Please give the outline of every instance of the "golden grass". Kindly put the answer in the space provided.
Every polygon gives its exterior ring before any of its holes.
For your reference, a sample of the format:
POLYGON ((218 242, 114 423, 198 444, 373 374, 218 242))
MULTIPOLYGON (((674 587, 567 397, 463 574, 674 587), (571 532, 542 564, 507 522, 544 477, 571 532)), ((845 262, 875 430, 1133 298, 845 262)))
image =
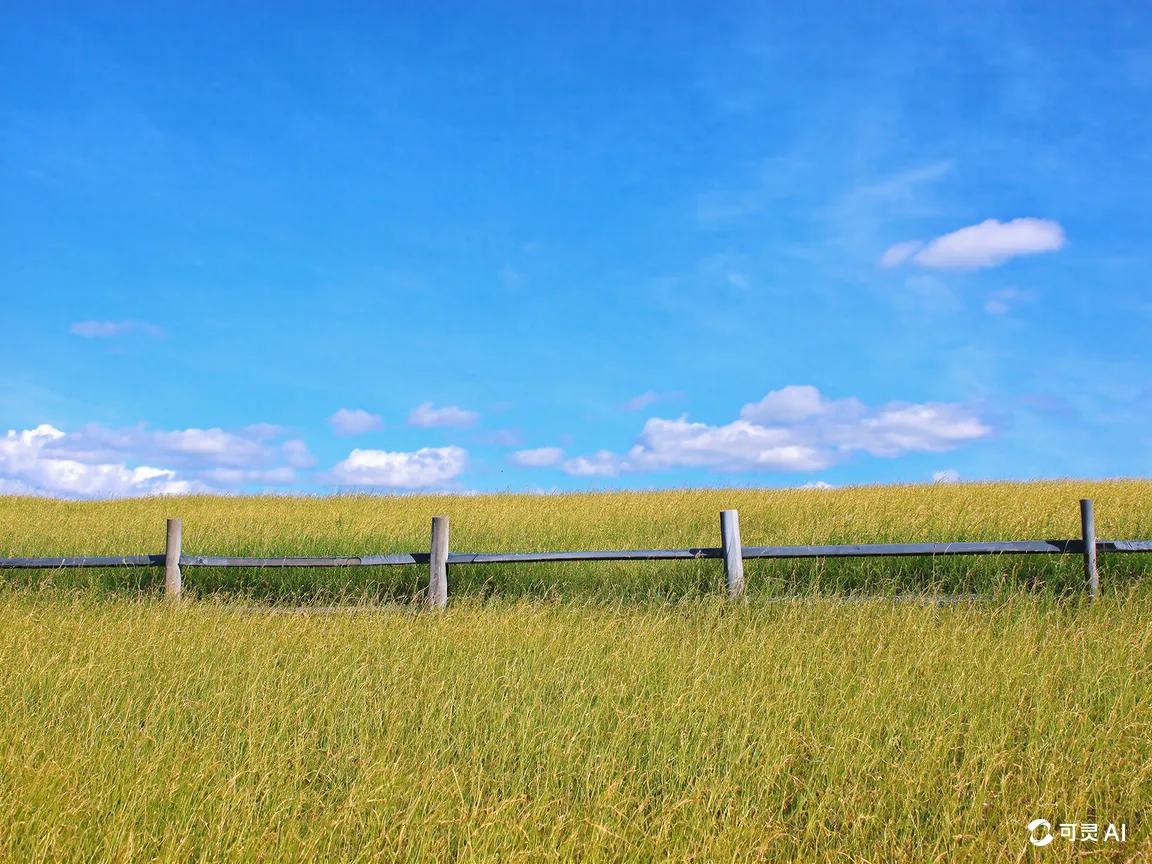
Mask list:
MULTIPOLYGON (((187 554, 280 555, 356 554, 427 549, 430 516, 449 514, 454 551, 522 551, 570 549, 717 546, 719 510, 739 508, 744 544, 1067 538, 1079 536, 1078 498, 1095 499, 1099 537, 1152 537, 1152 480, 1127 480, 858 487, 833 490, 683 490, 663 492, 484 496, 191 497, 82 502, 0 497, 0 555, 127 554, 162 551, 165 516, 182 516, 187 554)), ((754 594, 791 592, 798 588, 984 591, 1038 584, 1069 591, 1079 588, 1079 562, 1067 557, 1004 557, 976 559, 749 562, 749 590, 754 594)), ((712 593, 720 582, 718 562, 453 568, 453 593, 528 596, 580 594, 679 597, 712 593)), ((193 592, 235 591, 295 601, 339 597, 395 598, 414 595, 424 582, 418 568, 356 570, 277 572, 190 570, 185 582, 193 592)), ((156 588, 157 573, 8 575, 6 580, 82 584, 90 577, 108 586, 156 588)), ((1118 587, 1149 569, 1148 555, 1103 558, 1105 586, 1118 587)))
MULTIPOLYGON (((158 604, 159 570, 4 573, 0 602, 0 861, 928 861, 1063 860, 1087 850, 1107 860, 1146 860, 1152 848, 1144 817, 1152 808, 1152 596, 1139 584, 1152 556, 1102 556, 1105 598, 1086 604, 1077 556, 748 563, 749 604, 721 601, 721 565, 717 561, 451 568, 452 606, 444 615, 377 601, 417 596, 427 575, 422 567, 296 571, 192 570, 186 573, 190 602, 158 604), (1024 825, 1037 816, 1059 821, 1128 823, 1127 845, 1028 847, 1024 825), (997 600, 946 606, 817 596, 824 591, 982 590, 997 600), (252 599, 305 604, 371 602, 330 614, 250 605, 252 599)), ((1152 537, 1152 481, 856 488, 830 491, 721 490, 550 496, 245 498, 199 497, 96 502, 0 497, 0 556, 161 552, 166 516, 182 516, 188 554, 347 554, 426 549, 430 516, 451 515, 454 550, 482 551, 718 545, 718 511, 738 507, 746 544, 1077 537, 1078 497, 1095 498, 1100 537, 1152 537)))
POLYGON ((656 606, 461 600, 447 614, 418 613, 407 607, 333 615, 256 612, 232 602, 166 603, 8 591, 0 605, 0 861, 108 861, 918 861, 1068 860, 1072 852, 1094 851, 1106 860, 1136 860, 1152 851, 1145 815, 1152 811, 1152 631, 1147 598, 1113 595, 1094 605, 1038 598, 949 607, 810 599, 736 606, 708 599, 656 606), (1057 822, 1128 822, 1129 843, 1030 850, 1024 825, 1038 815, 1057 822))

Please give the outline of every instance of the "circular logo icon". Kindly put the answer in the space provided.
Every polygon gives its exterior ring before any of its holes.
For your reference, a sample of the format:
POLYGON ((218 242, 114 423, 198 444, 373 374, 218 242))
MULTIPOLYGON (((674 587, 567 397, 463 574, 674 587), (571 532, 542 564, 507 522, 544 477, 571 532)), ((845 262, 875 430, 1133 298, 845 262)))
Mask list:
POLYGON ((1040 847, 1046 846, 1053 841, 1054 836, 1051 832, 1051 823, 1042 818, 1037 818, 1028 823, 1027 828, 1030 833, 1029 841, 1033 846, 1040 847))

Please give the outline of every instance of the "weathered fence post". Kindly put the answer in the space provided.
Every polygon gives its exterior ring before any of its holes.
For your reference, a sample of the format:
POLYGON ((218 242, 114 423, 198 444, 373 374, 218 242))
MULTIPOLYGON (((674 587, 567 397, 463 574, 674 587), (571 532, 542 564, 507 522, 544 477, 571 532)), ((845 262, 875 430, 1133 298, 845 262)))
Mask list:
POLYGON ((449 550, 449 516, 433 516, 432 521, 432 529, 429 565, 430 569, 427 602, 433 608, 441 609, 446 607, 448 594, 447 565, 449 550))
POLYGON ((1089 594, 1092 599, 1098 598, 1100 594, 1100 586, 1097 565, 1096 536, 1093 508, 1093 501, 1089 499, 1080 499, 1080 507, 1085 577, 1089 594))
POLYGON ((165 597, 174 599, 180 596, 182 589, 182 577, 180 569, 180 563, 182 540, 182 522, 180 518, 168 518, 166 524, 165 573, 165 597))
POLYGON ((727 593, 729 598, 735 600, 743 596, 745 586, 742 551, 737 510, 723 510, 721 514, 721 536, 726 574, 727 593))

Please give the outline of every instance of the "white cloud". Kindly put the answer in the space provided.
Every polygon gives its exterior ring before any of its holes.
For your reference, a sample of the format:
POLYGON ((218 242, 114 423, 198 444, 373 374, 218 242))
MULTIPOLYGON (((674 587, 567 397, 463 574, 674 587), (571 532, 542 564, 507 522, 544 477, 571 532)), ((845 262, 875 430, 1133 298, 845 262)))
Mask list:
POLYGON ((477 412, 452 405, 437 407, 432 402, 424 402, 411 412, 408 419, 410 425, 426 428, 433 427, 465 427, 473 425, 480 417, 477 412))
POLYGON ((1066 242, 1065 232, 1059 223, 1052 220, 1025 217, 1003 222, 993 219, 959 229, 921 244, 917 241, 906 241, 895 244, 886 250, 880 261, 881 266, 895 266, 908 260, 922 267, 938 269, 978 269, 997 266, 1015 257, 1058 251, 1066 242))
POLYGON ((893 457, 909 452, 937 452, 949 450, 963 443, 980 439, 990 434, 992 430, 966 406, 952 404, 932 403, 914 404, 892 403, 874 415, 862 418, 859 422, 831 428, 827 438, 846 450, 862 450, 877 456, 893 457))
POLYGON ((910 240, 894 244, 885 251, 880 260, 879 265, 885 268, 891 268, 904 263, 923 246, 922 242, 917 240, 910 240))
POLYGON ((578 456, 562 462, 563 471, 576 476, 615 476, 621 473, 679 468, 702 468, 717 472, 812 471, 824 469, 860 452, 889 458, 912 452, 941 452, 987 437, 993 431, 970 407, 948 403, 890 403, 874 410, 855 398, 829 399, 812 386, 796 385, 768 393, 763 399, 743 406, 738 419, 720 426, 690 421, 684 417, 675 420, 653 417, 646 422, 634 445, 623 455, 604 449, 590 456, 578 456))
POLYGON ((33 429, 20 431, 10 430, 0 442, 0 483, 5 490, 19 493, 73 497, 114 497, 127 495, 170 494, 194 491, 195 484, 176 479, 176 472, 144 465, 133 467, 117 463, 91 463, 52 454, 48 446, 66 438, 65 432, 43 423, 33 429))
POLYGON ((816 387, 808 385, 791 385, 769 393, 762 400, 744 406, 740 413, 741 419, 760 424, 781 423, 791 423, 806 419, 821 413, 828 409, 829 405, 816 387))
POLYGON ((579 457, 565 461, 563 465, 563 470, 570 475, 579 476, 600 476, 611 477, 616 476, 627 467, 625 462, 613 452, 606 450, 602 450, 590 457, 579 457))
POLYGON ((676 467, 704 467, 722 471, 758 470, 781 471, 817 470, 832 464, 829 455, 799 439, 786 428, 762 426, 742 419, 720 426, 689 422, 685 419, 671 420, 652 418, 647 421, 638 441, 630 450, 624 463, 629 470, 651 470, 676 467))
POLYGON ((261 440, 227 432, 220 428, 190 429, 152 432, 153 440, 159 452, 198 461, 203 461, 229 465, 246 465, 262 456, 264 447, 261 440))
POLYGON ((833 485, 825 481, 812 481, 802 484, 796 488, 811 490, 828 490, 836 488, 833 485))
POLYGON ((340 408, 329 419, 329 423, 336 435, 349 436, 365 433, 382 427, 381 417, 361 409, 340 408))
POLYGON ((562 448, 550 446, 523 450, 513 453, 510 459, 514 464, 527 467, 547 467, 559 464, 564 458, 565 453, 562 448))
POLYGON ((73 323, 70 328, 70 333, 86 338, 110 338, 122 335, 137 333, 151 337, 159 337, 163 335, 163 329, 157 325, 146 321, 134 320, 107 321, 89 320, 73 323))
POLYGON ((467 464, 467 452, 460 447, 450 446, 438 448, 424 448, 411 452, 397 452, 377 450, 356 449, 333 468, 329 478, 337 485, 375 487, 395 489, 413 489, 433 487, 449 483, 463 471, 467 464))
POLYGON ((115 430, 92 423, 71 434, 46 424, 24 431, 11 430, 0 442, 0 490, 68 497, 101 497, 217 491, 222 487, 287 485, 297 481, 297 470, 316 463, 303 440, 294 439, 278 444, 276 440, 284 431, 270 424, 257 424, 232 433, 218 428, 202 429, 158 430, 142 425, 115 430))
POLYGON ((269 446, 265 428, 258 426, 236 432, 229 432, 217 427, 202 429, 154 430, 143 424, 114 430, 97 424, 90 424, 51 443, 46 448, 54 454, 87 463, 109 462, 127 459, 164 462, 180 468, 223 467, 248 467, 276 462, 276 451, 269 446))
POLYGON ((932 482, 935 483, 949 484, 958 482, 960 478, 959 472, 954 469, 946 469, 933 472, 932 477, 932 482))
POLYGON ((308 468, 316 465, 316 459, 311 453, 306 443, 299 439, 293 439, 284 442, 281 446, 281 450, 289 466, 297 468, 308 468))

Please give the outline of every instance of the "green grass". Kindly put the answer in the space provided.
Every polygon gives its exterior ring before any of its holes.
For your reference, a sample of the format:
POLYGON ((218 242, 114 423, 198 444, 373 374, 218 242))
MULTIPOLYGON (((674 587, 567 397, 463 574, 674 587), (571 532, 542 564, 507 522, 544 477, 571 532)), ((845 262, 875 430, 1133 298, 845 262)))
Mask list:
POLYGON ((1115 594, 1094 605, 1034 596, 954 607, 809 599, 734 605, 708 599, 669 604, 461 601, 441 616, 401 606, 330 615, 256 611, 234 602, 163 603, 51 592, 7 592, 0 604, 0 860, 23 861, 895 861, 1065 860, 1079 848, 1060 840, 1044 851, 1026 846, 1028 820, 1128 823, 1129 842, 1095 847, 1103 860, 1135 860, 1152 852, 1145 815, 1152 811, 1152 600, 1136 593, 1115 594))
MULTIPOLYGON (((1095 498, 1100 538, 1152 538, 1152 480, 855 487, 836 490, 684 490, 632 493, 478 496, 194 497, 82 502, 0 496, 0 556, 162 552, 165 516, 182 516, 187 554, 254 555, 344 555, 427 550, 430 516, 447 513, 452 519, 452 548, 461 552, 719 546, 718 514, 723 508, 739 508, 744 544, 828 543, 1070 538, 1079 536, 1078 498, 1095 498)), ((801 592, 881 591, 1014 592, 1024 588, 1059 595, 1082 591, 1081 561, 1071 555, 747 562, 748 586, 752 596, 778 596, 801 592)), ((453 595, 516 598, 584 597, 630 600, 701 598, 720 590, 723 569, 717 561, 452 567, 451 588, 453 595)), ((409 599, 421 592, 427 573, 419 566, 330 570, 188 570, 184 584, 196 596, 223 592, 282 604, 409 599)), ((123 592, 158 591, 161 581, 158 569, 2 574, 3 585, 97 586, 123 592)), ((1152 556, 1112 555, 1101 558, 1105 590, 1122 590, 1152 568, 1152 556)))

